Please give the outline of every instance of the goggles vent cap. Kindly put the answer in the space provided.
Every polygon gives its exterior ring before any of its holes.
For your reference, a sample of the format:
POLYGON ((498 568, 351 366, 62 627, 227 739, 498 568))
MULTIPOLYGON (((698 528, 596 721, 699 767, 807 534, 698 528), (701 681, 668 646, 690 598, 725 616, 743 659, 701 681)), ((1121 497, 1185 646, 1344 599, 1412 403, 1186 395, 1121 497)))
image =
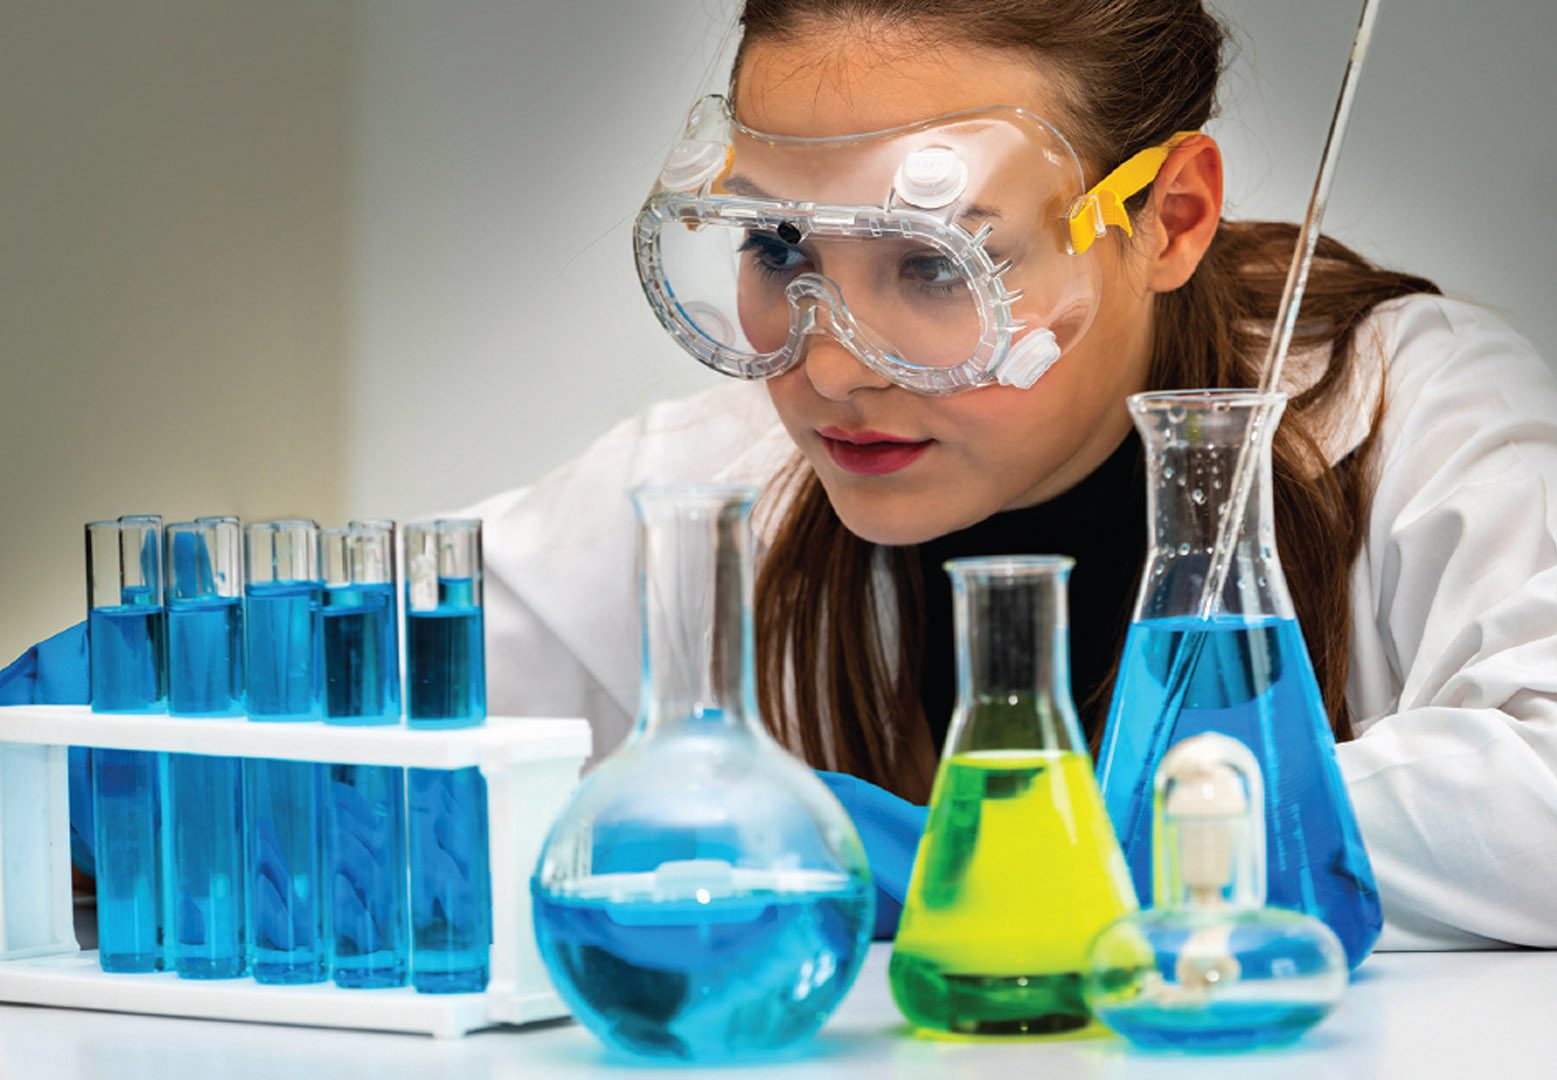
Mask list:
POLYGON ((687 139, 678 143, 670 152, 660 174, 660 184, 670 191, 688 191, 696 189, 717 176, 724 167, 728 156, 727 147, 721 143, 698 139, 687 139))
POLYGON ((939 209, 955 201, 967 187, 970 175, 968 167, 956 150, 945 146, 927 146, 910 151, 899 166, 894 182, 896 194, 906 202, 925 209, 939 209))
POLYGON ((1030 388, 1060 357, 1061 351, 1055 334, 1047 327, 1036 327, 1019 340, 1012 343, 1005 355, 998 364, 989 368, 989 374, 994 375, 999 384, 1024 389, 1030 388))

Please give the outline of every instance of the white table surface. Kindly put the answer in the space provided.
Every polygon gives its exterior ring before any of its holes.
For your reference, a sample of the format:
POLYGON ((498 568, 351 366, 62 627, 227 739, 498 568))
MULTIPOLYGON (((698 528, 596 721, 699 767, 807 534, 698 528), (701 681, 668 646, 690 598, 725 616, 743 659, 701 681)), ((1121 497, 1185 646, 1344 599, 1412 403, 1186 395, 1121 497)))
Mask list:
POLYGON ((1365 964, 1338 1010, 1301 1040, 1285 1049, 1211 1056, 1137 1052, 1114 1037, 1061 1040, 949 1042, 910 1037, 891 1001, 885 980, 888 946, 875 945, 854 989, 803 1058, 731 1070, 652 1067, 608 1055, 584 1030, 566 1021, 523 1029, 498 1029, 447 1042, 424 1037, 153 1017, 22 1006, 0 1006, 0 1077, 4 1080, 357 1080, 429 1080, 445 1076, 468 1080, 694 1073, 699 1077, 790 1077, 863 1079, 874 1077, 993 1077, 999 1080, 1108 1077, 1251 1078, 1466 1077, 1475 1080, 1557 1077, 1557 953, 1521 952, 1378 954, 1365 964))

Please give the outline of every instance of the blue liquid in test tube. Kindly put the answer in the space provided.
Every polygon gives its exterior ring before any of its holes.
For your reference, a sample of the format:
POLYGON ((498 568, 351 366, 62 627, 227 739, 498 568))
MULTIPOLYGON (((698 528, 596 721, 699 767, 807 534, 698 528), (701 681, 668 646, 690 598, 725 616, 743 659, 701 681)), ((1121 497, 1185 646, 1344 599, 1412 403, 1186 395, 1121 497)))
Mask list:
MULTIPOLYGON (((172 876, 174 890, 172 964, 180 977, 200 979, 233 978, 243 975, 247 967, 242 764, 237 758, 174 754, 168 756, 168 814, 171 820, 172 876)), ((237 716, 243 713, 243 611, 241 601, 241 530, 234 519, 204 519, 167 526, 165 546, 168 590, 169 713, 192 717, 237 716)))
MULTIPOLYGON (((321 585, 318 581, 273 581, 256 583, 251 580, 246 587, 247 673, 247 710, 249 717, 275 721, 314 721, 320 717, 320 619, 321 585)), ((250 544, 255 527, 250 526, 250 544)))
POLYGON ((145 586, 126 586, 122 591, 122 603, 90 609, 88 625, 92 704, 94 711, 122 713, 165 713, 167 705, 164 647, 165 615, 160 594, 145 586))
POLYGON ((399 723, 398 687, 399 679, 397 650, 385 645, 395 637, 395 603, 393 583, 332 585, 324 591, 323 625, 325 714, 330 722, 340 724, 378 725, 399 723))
MULTIPOLYGON (((405 770, 390 766, 329 765, 327 812, 329 821, 330 893, 334 982, 347 989, 404 986, 408 973, 408 911, 405 820, 405 770)), ((399 723, 399 674, 394 585, 393 528, 364 525, 321 533, 325 588, 322 613, 325 720, 329 723, 347 725, 390 725, 399 723)))
POLYGON ((250 907, 248 935, 252 945, 252 973, 257 982, 279 984, 317 983, 328 978, 329 942, 324 918, 328 909, 322 890, 328 880, 323 845, 324 767, 314 763, 252 759, 245 762, 246 815, 249 829, 248 863, 250 870, 247 892, 250 907))
MULTIPOLYGON (((244 761, 245 817, 248 830, 247 935, 252 948, 251 969, 256 982, 272 984, 317 983, 328 978, 329 953, 324 886, 329 881, 324 850, 325 767, 309 762, 251 759, 244 761)), ((246 628, 249 718, 253 721, 282 723, 315 720, 321 716, 321 582, 318 563, 318 528, 309 520, 256 523, 246 530, 246 628)))
MULTIPOLYGON (((478 582, 469 577, 437 579, 437 604, 429 609, 418 609, 408 599, 406 625, 407 649, 408 714, 410 726, 420 728, 453 728, 478 726, 485 720, 484 629, 478 582)), ((412 527, 407 528, 408 544, 413 536, 412 527)), ((413 587, 408 573, 408 592, 413 587)))
POLYGON ((173 879, 175 888, 173 967, 181 977, 196 979, 237 978, 246 971, 241 760, 234 758, 170 753, 168 760, 169 805, 172 818, 173 879))
MULTIPOLYGON (((163 969, 166 960, 167 894, 163 884, 165 767, 162 754, 98 748, 93 754, 92 791, 95 838, 99 965, 107 972, 149 972, 163 969)), ((92 710, 96 712, 155 713, 166 712, 166 673, 160 519, 146 514, 86 526, 89 606, 88 627, 92 710)))
POLYGON ((164 756, 158 753, 99 749, 93 754, 93 791, 96 828, 96 876, 99 965, 107 972, 147 972, 163 970, 166 960, 166 928, 171 921, 166 905, 162 868, 164 850, 163 794, 165 787, 164 756))
POLYGON ((346 989, 403 986, 407 976, 407 904, 404 770, 390 767, 335 765, 330 766, 329 809, 331 817, 332 901, 334 953, 333 979, 346 989))
POLYGON ((409 769, 410 827, 410 863, 412 870, 412 984, 422 993, 480 992, 488 982, 491 933, 491 901, 488 859, 487 786, 478 768, 453 770, 409 769))
POLYGON ((239 716, 243 714, 243 615, 240 597, 213 596, 170 601, 168 615, 169 669, 169 712, 175 715, 195 717, 239 716))
POLYGON ((383 684, 387 700, 386 710, 398 719, 401 714, 402 702, 400 675, 400 646, 398 622, 398 586, 394 560, 396 531, 396 522, 386 519, 351 520, 347 531, 362 534, 387 534, 389 539, 388 575, 390 589, 389 618, 381 623, 381 630, 384 641, 382 655, 394 658, 394 666, 383 684))
MULTIPOLYGON (((488 983, 491 921, 486 783, 476 767, 457 770, 409 769, 412 948, 412 983, 423 993, 480 992, 488 983)), ((478 726, 486 720, 481 576, 482 570, 480 521, 442 520, 406 528, 407 708, 410 727, 441 729, 478 726)))

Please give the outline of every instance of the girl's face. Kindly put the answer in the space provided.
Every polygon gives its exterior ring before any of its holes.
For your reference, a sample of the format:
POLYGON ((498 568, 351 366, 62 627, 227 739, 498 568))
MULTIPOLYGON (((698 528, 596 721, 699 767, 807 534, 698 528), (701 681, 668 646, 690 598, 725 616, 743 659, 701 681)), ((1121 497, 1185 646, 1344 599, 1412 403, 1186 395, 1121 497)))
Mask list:
MULTIPOLYGON (((996 512, 1043 502, 1073 486, 1105 459, 1131 430, 1124 398, 1145 387, 1151 335, 1151 293, 1138 249, 1111 236, 1094 245, 1102 275, 1099 309, 1090 331, 1030 389, 994 386, 943 397, 928 397, 897 387, 858 362, 844 347, 826 335, 809 336, 801 363, 767 383, 784 426, 816 472, 843 523, 860 537, 881 544, 913 544, 965 527, 996 512)), ((1065 128, 1060 104, 1035 65, 1013 54, 975 49, 840 43, 837 37, 822 32, 794 40, 755 43, 745 52, 734 93, 738 119, 756 130, 794 136, 827 136, 875 131, 980 106, 1020 105, 1065 128)))

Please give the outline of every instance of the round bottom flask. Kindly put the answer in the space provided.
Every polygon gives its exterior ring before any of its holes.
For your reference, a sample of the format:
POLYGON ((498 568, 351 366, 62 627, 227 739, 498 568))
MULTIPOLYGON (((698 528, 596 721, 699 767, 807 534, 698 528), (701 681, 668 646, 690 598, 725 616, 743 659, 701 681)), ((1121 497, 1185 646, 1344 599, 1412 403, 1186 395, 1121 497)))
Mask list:
POLYGON ((1255 758, 1240 741, 1210 732, 1182 741, 1166 755, 1156 778, 1156 907, 1114 921, 1091 946, 1085 991, 1089 1005, 1100 1020, 1139 1046, 1159 1048, 1238 1049, 1292 1041, 1328 1015, 1345 991, 1348 968, 1338 937, 1323 922, 1299 912, 1263 907, 1266 888, 1262 781, 1255 758))
POLYGON ((641 489, 633 495, 640 521, 645 681, 640 717, 630 739, 587 777, 553 827, 531 884, 537 942, 554 984, 575 1017, 610 1047, 641 1055, 704 1061, 775 1056, 815 1033, 851 986, 867 949, 874 918, 874 893, 863 848, 845 811, 813 773, 788 755, 764 732, 754 703, 750 604, 750 513, 755 491, 744 488, 641 489))

